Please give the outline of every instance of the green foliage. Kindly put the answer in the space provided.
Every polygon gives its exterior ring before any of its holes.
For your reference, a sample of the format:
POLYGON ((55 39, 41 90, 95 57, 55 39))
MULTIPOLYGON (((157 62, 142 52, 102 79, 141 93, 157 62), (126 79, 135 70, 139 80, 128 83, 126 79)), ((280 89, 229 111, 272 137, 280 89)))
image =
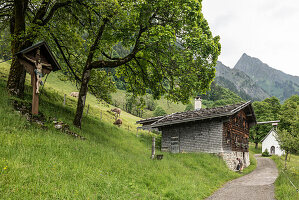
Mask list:
POLYGON ((153 114, 155 117, 159 116, 163 116, 167 114, 165 110, 159 106, 157 106, 153 114))
POLYGON ((294 95, 285 101, 281 108, 281 117, 280 130, 278 136, 278 140, 282 149, 283 149, 287 152, 291 153, 295 153, 299 151, 299 97, 298 95, 294 95))
POLYGON ((262 156, 265 157, 270 157, 271 155, 269 153, 268 149, 264 149, 266 150, 263 152, 262 151, 262 156))
POLYGON ((85 2, 87 6, 73 6, 70 12, 61 12, 59 17, 55 18, 60 23, 55 23, 53 33, 67 50, 68 57, 76 72, 80 73, 85 65, 89 52, 85 50, 90 48, 95 40, 95 36, 103 25, 103 31, 94 52, 93 60, 107 62, 107 69, 116 67, 117 81, 118 88, 125 88, 136 96, 143 96, 149 88, 154 98, 158 99, 162 96, 172 101, 181 101, 185 103, 189 102, 189 97, 207 90, 215 75, 215 67, 220 50, 219 37, 213 37, 208 25, 201 12, 201 2, 194 0, 184 1, 180 0, 170 1, 166 0, 160 1, 130 1, 125 2, 109 1, 102 2, 94 1, 85 2), (123 59, 128 58, 122 65, 109 65, 123 59), (126 85, 120 84, 119 80, 124 80, 126 85), (73 13, 79 18, 74 20, 73 13), (64 21, 58 20, 64 15, 64 21))
POLYGON ((217 107, 232 104, 238 103, 242 101, 243 101, 240 97, 233 92, 228 89, 218 85, 214 82, 211 85, 211 89, 205 94, 201 95, 202 99, 207 101, 203 101, 206 106, 209 107, 217 107))
POLYGON ((5 60, 10 58, 11 56, 11 47, 10 42, 11 40, 8 28, 6 28, 1 30, 0 31, 0 59, 1 59, 5 60))
MULTIPOLYGON (((279 120, 280 112, 280 108, 281 106, 279 100, 275 97, 270 97, 272 98, 267 98, 263 101, 257 101, 253 103, 254 111, 258 122, 269 121, 279 120)), ((257 125, 254 127, 250 129, 250 137, 251 141, 257 143, 261 141, 267 134, 271 129, 272 128, 272 124, 264 124, 260 125, 257 125)))
POLYGON ((91 92, 99 99, 106 101, 107 103, 111 103, 112 101, 111 93, 116 91, 116 88, 111 76, 104 71, 100 70, 93 70, 91 73, 90 86, 91 92))
POLYGON ((146 109, 147 109, 151 111, 154 111, 156 109, 157 103, 156 103, 151 95, 146 95, 146 101, 145 99, 146 109))
POLYGON ((288 169, 284 169, 284 162, 285 162, 283 157, 275 156, 276 155, 270 157, 272 158, 270 159, 274 160, 279 170, 279 175, 275 182, 275 198, 279 200, 297 200, 298 196, 298 194, 295 189, 290 182, 290 180, 292 181, 294 185, 298 187, 299 183, 299 155, 290 155, 290 159, 287 160, 288 169))
POLYGON ((186 106, 185 111, 189 111, 194 110, 194 108, 193 104, 190 103, 186 106))
POLYGON ((140 97, 136 97, 133 95, 129 93, 126 93, 126 101, 124 109, 129 113, 136 115, 134 116, 142 117, 142 112, 145 106, 145 103, 144 98, 140 97))

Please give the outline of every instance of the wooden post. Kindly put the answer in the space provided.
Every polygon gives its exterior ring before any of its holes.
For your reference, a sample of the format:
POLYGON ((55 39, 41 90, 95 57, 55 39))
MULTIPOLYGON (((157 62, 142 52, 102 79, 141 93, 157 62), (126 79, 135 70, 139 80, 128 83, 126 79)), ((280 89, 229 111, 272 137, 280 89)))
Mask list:
POLYGON ((102 112, 101 110, 100 118, 102 121, 102 112))
POLYGON ((40 94, 36 93, 37 84, 36 86, 37 78, 35 74, 32 74, 31 76, 32 82, 31 80, 32 84, 33 91, 32 98, 32 114, 34 115, 38 115, 39 101, 39 95, 40 94))
POLYGON ((63 105, 65 106, 66 102, 66 94, 64 94, 64 101, 63 105))
POLYGON ((87 112, 86 110, 86 115, 88 115, 89 108, 89 104, 88 103, 87 112))
POLYGON ((152 140, 152 152, 151 159, 154 159, 155 157, 155 137, 153 137, 152 140))

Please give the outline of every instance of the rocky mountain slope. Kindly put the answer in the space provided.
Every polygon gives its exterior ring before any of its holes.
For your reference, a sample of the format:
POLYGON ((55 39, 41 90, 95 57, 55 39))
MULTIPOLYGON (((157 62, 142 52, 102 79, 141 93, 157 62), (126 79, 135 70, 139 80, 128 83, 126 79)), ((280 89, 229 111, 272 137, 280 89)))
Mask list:
POLYGON ((242 98, 246 100, 262 100, 268 97, 270 96, 260 87, 256 84, 254 80, 250 78, 247 74, 240 70, 236 69, 232 69, 226 66, 220 62, 217 62, 216 69, 216 76, 215 80, 217 84, 229 89, 237 94, 242 98))
POLYGON ((268 94, 271 96, 276 96, 282 101, 295 94, 299 94, 299 77, 290 75, 283 72, 275 69, 264 63, 257 58, 251 57, 244 53, 236 64, 233 70, 238 70, 243 72, 250 76, 252 80, 268 94))

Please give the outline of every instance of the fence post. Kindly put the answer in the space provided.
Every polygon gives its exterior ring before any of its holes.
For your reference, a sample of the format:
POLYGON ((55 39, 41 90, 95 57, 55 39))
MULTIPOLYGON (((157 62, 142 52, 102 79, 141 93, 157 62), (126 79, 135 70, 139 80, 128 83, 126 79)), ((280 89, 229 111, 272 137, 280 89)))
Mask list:
POLYGON ((64 100, 63 104, 65 107, 66 101, 66 94, 64 94, 64 100))
POLYGON ((151 159, 154 159, 155 157, 155 137, 153 137, 152 140, 152 152, 151 159))

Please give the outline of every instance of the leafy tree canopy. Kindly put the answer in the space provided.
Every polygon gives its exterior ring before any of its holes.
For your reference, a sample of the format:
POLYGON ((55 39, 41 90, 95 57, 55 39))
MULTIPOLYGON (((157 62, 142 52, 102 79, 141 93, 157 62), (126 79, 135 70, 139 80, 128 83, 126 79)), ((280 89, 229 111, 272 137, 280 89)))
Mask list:
MULTIPOLYGON (((272 98, 267 98, 263 101, 257 101, 253 103, 254 111, 258 122, 268 121, 279 120, 280 114, 280 108, 281 106, 278 98, 276 97, 270 97, 272 98)), ((272 124, 265 124, 261 125, 257 125, 250 130, 250 137, 251 141, 255 142, 256 144, 262 140, 272 128, 272 124)))
POLYGON ((189 101, 189 97, 196 92, 205 92, 214 78, 215 72, 214 67, 220 51, 219 37, 213 37, 209 29, 208 24, 201 12, 201 1, 193 0, 184 1, 180 0, 170 1, 166 0, 158 1, 87 1, 85 9, 78 11, 76 15, 79 20, 74 20, 73 15, 69 15, 67 20, 55 26, 57 30, 63 30, 52 33, 58 38, 62 38, 61 43, 71 52, 70 59, 77 67, 76 71, 81 71, 90 52, 86 51, 86 47, 91 47, 97 38, 97 33, 102 26, 102 32, 94 52, 94 56, 88 68, 111 68, 118 67, 116 70, 117 76, 127 82, 127 91, 137 95, 144 95, 147 88, 149 88, 156 99, 164 95, 169 99, 186 103, 189 101))
POLYGON ((283 149, 287 152, 286 157, 288 153, 295 153, 299 151, 299 97, 298 95, 294 95, 285 101, 281 108, 281 116, 280 129, 278 137, 279 142, 282 148, 283 149))

